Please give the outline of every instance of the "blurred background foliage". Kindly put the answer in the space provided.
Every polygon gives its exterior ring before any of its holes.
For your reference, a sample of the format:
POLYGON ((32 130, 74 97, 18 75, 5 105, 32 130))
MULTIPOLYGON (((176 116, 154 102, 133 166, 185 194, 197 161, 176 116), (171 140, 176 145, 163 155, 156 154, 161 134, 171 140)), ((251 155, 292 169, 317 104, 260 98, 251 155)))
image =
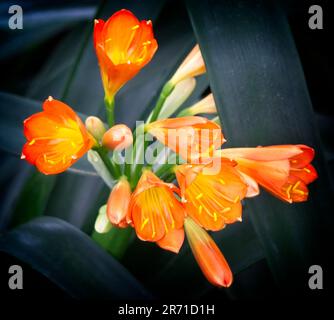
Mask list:
POLYGON ((8 28, 8 11, 11 1, 2 1, 0 5, 0 67, 1 71, 0 84, 0 187, 0 250, 30 266, 49 280, 43 280, 48 289, 55 283, 66 295, 82 298, 90 297, 123 298, 178 297, 229 300, 278 296, 286 290, 296 291, 305 290, 307 283, 307 262, 316 263, 325 256, 325 248, 320 246, 327 241, 328 229, 332 227, 329 172, 333 173, 334 164, 333 129, 333 110, 328 107, 329 87, 329 56, 326 45, 326 31, 312 32, 307 27, 308 7, 305 1, 280 1, 278 6, 256 0, 252 1, 202 1, 199 6, 196 1, 149 0, 97 1, 36 1, 14 1, 22 6, 24 14, 24 30, 12 30, 8 28), (223 128, 231 144, 260 145, 267 139, 267 144, 284 143, 305 143, 316 147, 321 182, 311 186, 311 204, 289 206, 274 199, 269 201, 266 195, 245 204, 243 221, 213 235, 228 260, 235 275, 235 280, 232 288, 219 290, 206 283, 186 243, 178 256, 164 251, 153 244, 139 241, 130 230, 112 229, 107 235, 98 235, 92 230, 99 208, 105 203, 109 193, 108 189, 84 160, 73 169, 56 176, 45 176, 18 158, 23 143, 22 122, 24 118, 40 109, 42 101, 50 95, 67 103, 82 114, 104 117, 103 92, 96 57, 93 49, 92 34, 94 17, 106 18, 123 7, 134 12, 139 19, 152 19, 159 49, 152 62, 122 89, 116 98, 116 121, 132 126, 147 115, 163 85, 195 43, 199 40, 208 69, 208 75, 197 78, 197 87, 186 106, 204 96, 212 89, 221 115, 223 128), (279 115, 263 119, 262 113, 257 118, 247 104, 258 106, 259 113, 265 105, 279 115), (262 91, 261 72, 257 74, 256 67, 268 70, 270 80, 262 91), (281 92, 283 100, 292 96, 294 106, 284 105, 270 98, 281 92), (302 64, 315 113, 308 109, 310 105, 299 58, 302 64), (280 114, 290 115, 295 113, 302 114, 302 118, 284 122, 280 114), (290 70, 277 74, 274 65, 281 64, 291 66, 290 70), (279 53, 271 49, 271 36, 278 41, 279 53), (295 260, 305 256, 306 251, 310 251, 306 259, 294 268, 295 260), (266 56, 269 66, 257 61, 256 57, 266 56), (302 272, 301 282, 293 283, 296 272, 302 272), (281 133, 268 128, 278 122, 281 133), (290 80, 297 85, 289 92, 290 80), (324 148, 325 161, 322 157, 321 143, 324 148), (245 97, 236 102, 235 95, 245 97), (319 209, 323 212, 314 218, 319 209), (280 80, 284 84, 275 86, 280 80))

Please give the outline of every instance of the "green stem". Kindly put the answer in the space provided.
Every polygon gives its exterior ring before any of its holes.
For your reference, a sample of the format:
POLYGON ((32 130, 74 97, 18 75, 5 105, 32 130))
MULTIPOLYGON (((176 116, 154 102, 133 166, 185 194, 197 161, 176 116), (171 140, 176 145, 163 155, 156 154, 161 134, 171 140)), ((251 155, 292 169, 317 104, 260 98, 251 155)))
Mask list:
POLYGON ((108 153, 108 152, 105 148, 101 147, 98 147, 93 149, 97 152, 109 171, 113 177, 113 178, 118 179, 121 175, 121 171, 119 167, 109 158, 108 153))
POLYGON ((110 100, 106 98, 105 98, 104 102, 105 101, 106 110, 107 120, 109 127, 111 127, 113 126, 115 121, 114 117, 114 113, 115 103, 114 97, 113 96, 110 100))
POLYGON ((167 176, 174 173, 174 166, 175 168, 176 164, 169 164, 167 163, 163 165, 154 173, 160 178, 163 179, 167 176))
POLYGON ((146 122, 146 123, 150 123, 156 121, 158 118, 160 112, 164 103, 167 98, 172 92, 174 90, 175 86, 169 82, 167 82, 164 86, 161 92, 158 100, 153 111, 148 118, 146 122))
POLYGON ((189 109, 191 108, 187 108, 183 110, 182 110, 178 113, 176 117, 181 117, 190 116, 192 115, 190 111, 189 113, 189 109))

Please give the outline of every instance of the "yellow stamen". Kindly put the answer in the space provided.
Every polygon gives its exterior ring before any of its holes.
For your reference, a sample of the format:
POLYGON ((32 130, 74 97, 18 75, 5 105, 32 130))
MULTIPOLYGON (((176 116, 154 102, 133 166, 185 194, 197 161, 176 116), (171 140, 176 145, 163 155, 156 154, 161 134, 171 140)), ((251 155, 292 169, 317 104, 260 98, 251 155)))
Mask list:
POLYGON ((197 195, 196 198, 198 200, 203 197, 203 193, 201 193, 197 195))
POLYGON ((203 208, 201 204, 198 208, 199 215, 201 215, 203 208))
POLYGON ((149 221, 149 218, 146 218, 141 225, 141 232, 143 230, 146 225, 149 221))

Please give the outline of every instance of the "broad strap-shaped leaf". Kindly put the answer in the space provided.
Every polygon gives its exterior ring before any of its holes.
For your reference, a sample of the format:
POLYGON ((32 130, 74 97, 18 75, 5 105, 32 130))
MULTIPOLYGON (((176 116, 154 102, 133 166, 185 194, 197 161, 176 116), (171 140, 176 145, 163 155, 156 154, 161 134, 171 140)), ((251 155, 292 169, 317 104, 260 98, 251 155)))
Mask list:
POLYGON ((148 299, 152 297, 139 282, 118 262, 101 248, 90 238, 78 229, 66 222, 56 218, 50 217, 43 217, 34 220, 15 229, 5 234, 0 237, 0 250, 9 254, 27 263, 47 277, 72 296, 76 298, 85 299, 89 298, 112 299, 148 299))
POLYGON ((316 152, 315 166, 320 178, 310 186, 310 196, 308 202, 304 203, 288 205, 263 192, 260 196, 249 203, 251 211, 250 215, 258 236, 265 250, 266 257, 277 282, 287 290, 304 288, 306 279, 305 274, 312 262, 326 266, 328 255, 320 254, 319 249, 326 247, 333 229, 333 196, 311 105, 300 62, 284 12, 272 1, 257 0, 253 1, 240 0, 232 1, 227 0, 197 1, 188 0, 187 3, 191 19, 206 65, 211 88, 216 100, 225 135, 231 145, 240 147, 294 143, 303 143, 315 148, 316 152))

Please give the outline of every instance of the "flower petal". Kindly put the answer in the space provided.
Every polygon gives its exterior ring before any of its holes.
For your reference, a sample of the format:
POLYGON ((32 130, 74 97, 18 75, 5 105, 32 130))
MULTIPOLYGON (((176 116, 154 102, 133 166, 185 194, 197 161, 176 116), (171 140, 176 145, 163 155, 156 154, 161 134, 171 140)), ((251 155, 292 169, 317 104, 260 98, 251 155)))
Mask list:
POLYGON ((23 147, 22 158, 35 165, 43 174, 56 174, 64 171, 86 153, 94 145, 94 139, 88 132, 79 118, 72 109, 63 103, 50 97, 44 102, 43 107, 44 111, 33 115, 24 121, 24 134, 28 141, 23 147))
POLYGON ((185 229, 187 237, 192 251, 197 262, 203 273, 209 282, 216 286, 223 287, 229 287, 232 283, 233 279, 233 275, 229 266, 226 260, 221 252, 218 247, 208 233, 199 226, 190 218, 186 218, 185 223, 185 229))
POLYGON ((184 229, 182 228, 180 229, 174 229, 168 232, 161 240, 157 241, 157 245, 162 248, 169 251, 176 253, 178 253, 184 241, 184 229))
POLYGON ((107 206, 107 215, 111 223, 117 226, 125 225, 121 223, 126 220, 126 216, 128 211, 131 194, 131 190, 130 185, 128 181, 125 177, 122 177, 112 190, 108 199, 107 206))
POLYGON ((177 188, 170 184, 165 183, 157 177, 149 170, 145 170, 131 198, 129 209, 128 222, 133 223, 138 237, 142 240, 155 242, 160 240, 169 232, 175 229, 179 229, 183 227, 184 213, 184 209, 181 203, 175 197, 174 192, 178 192, 177 188))

